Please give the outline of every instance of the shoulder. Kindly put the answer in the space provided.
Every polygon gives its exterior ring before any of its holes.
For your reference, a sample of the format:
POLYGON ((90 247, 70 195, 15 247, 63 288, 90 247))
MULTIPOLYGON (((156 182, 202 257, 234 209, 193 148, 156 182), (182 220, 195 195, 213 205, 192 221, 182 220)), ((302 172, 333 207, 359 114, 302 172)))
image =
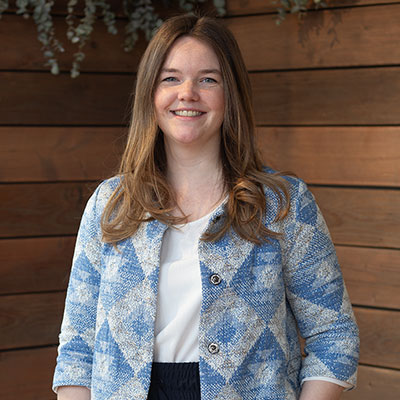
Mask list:
POLYGON ((121 176, 114 176, 101 182, 97 188, 96 189, 95 194, 97 191, 97 197, 98 201, 108 201, 108 200, 111 196, 119 187, 122 179, 121 176))
MULTIPOLYGON (((267 166, 263 166, 263 172, 270 176, 272 178, 276 178, 277 182, 279 181, 283 183, 287 191, 289 198, 288 199, 292 209, 294 205, 298 202, 299 198, 305 195, 311 194, 308 189, 307 185, 302 179, 298 177, 293 175, 289 175, 271 168, 267 166)), ((271 200, 276 201, 278 198, 276 191, 271 187, 265 185, 264 190, 267 200, 271 200)), ((277 187, 279 191, 279 186, 277 186, 277 187)))
POLYGON ((88 201, 86 209, 91 211, 96 214, 101 215, 101 214, 110 198, 116 190, 118 190, 121 180, 121 176, 115 176, 101 182, 94 191, 90 197, 88 201))

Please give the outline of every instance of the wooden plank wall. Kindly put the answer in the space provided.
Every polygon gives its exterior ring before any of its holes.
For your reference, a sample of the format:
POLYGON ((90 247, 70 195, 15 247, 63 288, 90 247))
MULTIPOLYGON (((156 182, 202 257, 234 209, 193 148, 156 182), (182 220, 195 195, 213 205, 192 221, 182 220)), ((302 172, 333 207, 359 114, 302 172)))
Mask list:
MULTIPOLYGON (((400 112, 398 107, 400 88, 400 48, 394 38, 399 37, 400 1, 356 0, 330 1, 330 9, 310 12, 302 22, 292 15, 278 28, 275 24, 274 10, 268 0, 228 0, 228 15, 224 20, 237 37, 252 77, 260 148, 266 161, 275 168, 294 171, 308 183, 318 200, 332 233, 361 331, 361 354, 358 389, 342 396, 346 399, 398 399, 400 391, 400 214, 398 205, 400 198, 400 112)), ((47 400, 54 399, 50 386, 55 363, 57 338, 76 231, 86 199, 98 181, 113 172, 123 145, 136 66, 145 45, 143 40, 130 55, 121 50, 119 38, 107 34, 100 23, 89 45, 81 76, 75 80, 69 79, 67 57, 61 59, 62 74, 55 78, 44 69, 33 22, 7 13, 0 22, 0 174, 0 398, 6 400, 19 398, 47 400)), ((62 36, 65 26, 62 6, 57 12, 55 30, 62 36)))
MULTIPOLYGON (((34 22, 8 12, 0 22, 0 40, 2 47, 0 58, 0 330, 0 399, 5 400, 23 398, 29 400, 50 400, 56 397, 50 389, 55 363, 58 337, 76 232, 86 200, 98 181, 111 175, 116 168, 125 138, 129 116, 129 100, 133 89, 136 66, 146 44, 142 39, 133 53, 127 54, 121 49, 122 33, 117 37, 107 34, 102 22, 97 23, 94 35, 86 50, 87 58, 82 66, 82 75, 74 80, 69 77, 70 59, 65 55, 60 58, 62 73, 53 77, 44 66, 34 22)), ((64 20, 66 1, 56 3, 55 29, 58 37, 65 37, 66 24, 64 20)), ((72 47, 66 46, 70 56, 72 47)))
POLYGON ((329 9, 310 12, 301 22, 291 14, 279 28, 275 24, 275 16, 269 2, 261 0, 229 0, 229 15, 226 22, 239 41, 253 83, 259 145, 267 164, 281 170, 291 170, 306 181, 315 195, 330 228, 360 329, 361 351, 358 389, 342 395, 344 399, 375 400, 379 398, 392 400, 400 398, 400 145, 400 47, 394 38, 400 35, 400 1, 329 1, 329 9))

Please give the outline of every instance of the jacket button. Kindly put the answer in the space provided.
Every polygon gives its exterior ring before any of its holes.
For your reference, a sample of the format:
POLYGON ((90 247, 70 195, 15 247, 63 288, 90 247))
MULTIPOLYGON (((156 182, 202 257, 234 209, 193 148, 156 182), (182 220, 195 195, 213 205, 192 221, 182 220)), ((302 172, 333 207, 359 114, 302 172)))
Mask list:
POLYGON ((214 343, 210 343, 208 346, 208 351, 212 354, 216 354, 218 353, 220 349, 218 344, 214 343))
POLYGON ((218 285, 220 284, 222 280, 220 276, 217 274, 212 274, 210 277, 210 282, 214 285, 218 285))

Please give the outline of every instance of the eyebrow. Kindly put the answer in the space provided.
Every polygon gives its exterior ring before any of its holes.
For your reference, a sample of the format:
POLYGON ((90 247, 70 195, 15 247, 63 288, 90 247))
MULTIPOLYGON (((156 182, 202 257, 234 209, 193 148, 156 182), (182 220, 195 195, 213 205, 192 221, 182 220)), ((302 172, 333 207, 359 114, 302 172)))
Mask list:
MULTIPOLYGON (((217 74, 221 75, 221 72, 217 69, 204 69, 197 71, 201 74, 217 74)), ((162 68, 161 73, 177 73, 182 72, 177 69, 171 68, 162 68)))

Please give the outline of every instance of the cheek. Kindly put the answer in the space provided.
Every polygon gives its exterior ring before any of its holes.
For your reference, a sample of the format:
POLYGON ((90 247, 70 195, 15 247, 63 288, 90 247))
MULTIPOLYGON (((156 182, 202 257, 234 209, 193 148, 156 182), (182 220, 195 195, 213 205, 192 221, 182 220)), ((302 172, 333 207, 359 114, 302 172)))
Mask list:
POLYGON ((170 107, 173 102, 174 96, 170 91, 163 89, 157 89, 154 96, 154 103, 156 111, 156 112, 160 113, 164 111, 170 107))

